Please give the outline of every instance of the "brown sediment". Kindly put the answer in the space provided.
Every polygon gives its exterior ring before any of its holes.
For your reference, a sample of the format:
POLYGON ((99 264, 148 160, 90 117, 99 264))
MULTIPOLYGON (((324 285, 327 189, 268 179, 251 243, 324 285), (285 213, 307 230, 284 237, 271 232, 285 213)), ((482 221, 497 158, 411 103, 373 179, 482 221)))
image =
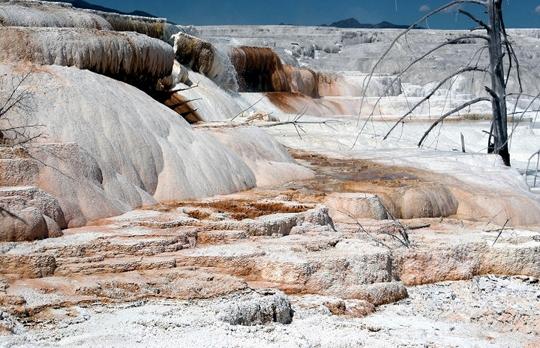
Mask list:
POLYGON ((308 68, 298 68, 290 65, 282 64, 281 60, 277 54, 270 48, 266 47, 255 47, 242 46, 232 48, 229 54, 233 65, 237 73, 239 86, 241 92, 290 92, 297 93, 314 98, 319 98, 319 93, 318 89, 319 81, 319 74, 313 70, 308 68))
POLYGON ((319 98, 319 73, 311 69, 307 68, 299 68, 288 65, 284 65, 284 70, 287 76, 292 92, 300 93, 307 96, 314 98, 319 98))
POLYGON ((326 72, 324 73, 318 73, 318 88, 321 96, 343 96, 343 81, 340 81, 341 75, 326 72))
POLYGON ((305 113, 305 114, 322 116, 329 115, 346 115, 351 113, 351 110, 347 110, 346 105, 338 101, 311 97, 300 93, 274 92, 266 93, 267 99, 284 112, 293 114, 298 113, 305 113))
POLYGON ((449 189, 439 183, 436 175, 411 168, 383 165, 369 160, 353 159, 339 159, 297 150, 290 150, 291 155, 297 160, 308 164, 317 174, 314 179, 303 182, 303 186, 317 192, 331 193, 336 192, 368 193, 377 195, 388 210, 397 218, 428 217, 432 215, 449 216, 457 213, 458 203, 449 189), (440 198, 433 201, 432 195, 440 198), (428 216, 415 216, 424 214, 428 216))
POLYGON ((263 47, 254 47, 243 46, 232 48, 229 54, 233 65, 238 75, 238 83, 241 92, 290 92, 291 88, 288 78, 280 59, 277 55, 271 48, 263 47))
POLYGON ((339 75, 330 73, 317 72, 308 68, 296 67, 282 63, 280 58, 271 48, 265 47, 257 47, 241 46, 232 48, 229 54, 232 63, 237 73, 239 87, 241 92, 291 92, 301 94, 313 98, 319 98, 323 95, 339 95, 339 75))
POLYGON ((173 110, 180 115, 187 121, 190 123, 196 123, 202 121, 200 116, 195 108, 193 108, 189 100, 179 93, 174 93, 167 98, 161 102, 173 110))
POLYGON ((372 161, 359 159, 341 159, 328 157, 318 154, 297 150, 288 150, 295 159, 308 162, 312 166, 317 167, 319 171, 341 182, 347 183, 354 182, 364 182, 374 186, 397 187, 405 185, 418 184, 424 182, 419 176, 419 170, 410 168, 403 167, 382 165, 372 161))
POLYGON ((191 210, 186 212, 186 214, 192 218, 199 220, 203 220, 207 219, 212 215, 208 212, 199 210, 191 210))
POLYGON ((211 73, 214 67, 214 63, 216 54, 215 50, 211 43, 187 34, 179 33, 175 38, 175 50, 176 60, 181 64, 192 69, 193 71, 198 72, 207 76, 211 73))
POLYGON ((24 61, 39 65, 51 65, 72 66, 112 77, 119 80, 135 84, 151 85, 160 78, 170 75, 172 71, 174 59, 174 53, 171 47, 164 42, 138 33, 128 32, 103 31, 94 29, 76 28, 48 28, 26 27, 0 27, 0 60, 8 62, 17 62, 24 61))
MULTIPOLYGON (((208 201, 210 202, 200 201, 179 201, 169 202, 161 204, 157 207, 149 207, 149 209, 163 211, 161 212, 171 211, 179 207, 191 207, 208 208, 220 213, 227 213, 235 220, 252 219, 266 215, 280 213, 297 213, 305 211, 313 207, 306 205, 288 205, 284 203, 272 201, 273 202, 264 202, 246 199, 226 199, 228 200, 208 201)), ((204 212, 197 213, 196 210, 190 210, 186 214, 198 219, 204 219, 210 217, 204 212)))
MULTIPOLYGON (((297 113, 298 111, 296 107, 291 103, 291 99, 294 94, 286 93, 266 93, 267 98, 271 101, 270 102, 286 113, 297 113)), ((296 96, 303 99, 303 96, 299 95, 296 96)))

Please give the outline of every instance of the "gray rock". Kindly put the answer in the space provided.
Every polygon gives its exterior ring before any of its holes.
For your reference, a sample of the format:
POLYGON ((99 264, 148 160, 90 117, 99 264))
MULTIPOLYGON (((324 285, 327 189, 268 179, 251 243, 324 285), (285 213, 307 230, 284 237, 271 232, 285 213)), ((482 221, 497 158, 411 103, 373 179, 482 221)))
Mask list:
POLYGON ((243 297, 237 298, 223 308, 219 316, 220 319, 232 325, 242 325, 246 326, 259 325, 275 322, 286 324, 290 324, 293 318, 294 312, 286 295, 279 291, 275 290, 265 290, 252 293, 247 298, 243 297))
POLYGON ((146 35, 130 32, 103 31, 85 28, 53 28, 23 27, 0 27, 0 46, 11 48, 0 50, 0 59, 4 62, 24 60, 40 65, 52 65, 72 66, 82 69, 86 69, 123 80, 136 82, 143 80, 153 81, 171 74, 174 58, 174 53, 172 47, 163 41, 151 38, 146 35), (27 48, 32 45, 32 49, 27 48))

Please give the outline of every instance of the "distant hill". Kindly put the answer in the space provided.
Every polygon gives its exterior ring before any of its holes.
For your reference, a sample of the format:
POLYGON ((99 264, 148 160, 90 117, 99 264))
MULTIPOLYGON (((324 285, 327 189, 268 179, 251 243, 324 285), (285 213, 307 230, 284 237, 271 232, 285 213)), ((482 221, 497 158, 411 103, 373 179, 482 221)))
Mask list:
POLYGON ((123 12, 118 10, 90 3, 86 1, 82 0, 45 0, 48 1, 71 3, 75 7, 79 8, 95 10, 106 12, 117 13, 128 15, 140 16, 147 17, 157 18, 157 16, 143 11, 137 10, 130 12, 123 12))
MULTIPOLYGON (((409 27, 409 25, 401 25, 395 24, 385 21, 375 24, 360 23, 357 19, 353 18, 350 18, 338 21, 329 24, 324 24, 323 26, 342 28, 354 28, 377 29, 405 29, 409 27)), ((416 29, 425 29, 419 26, 415 26, 416 29)))

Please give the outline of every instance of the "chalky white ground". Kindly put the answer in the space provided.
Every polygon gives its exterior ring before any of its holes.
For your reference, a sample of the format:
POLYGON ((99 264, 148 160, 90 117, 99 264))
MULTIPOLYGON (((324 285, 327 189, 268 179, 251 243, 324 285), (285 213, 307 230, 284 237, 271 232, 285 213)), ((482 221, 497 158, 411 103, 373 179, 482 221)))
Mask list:
POLYGON ((192 301, 154 301, 86 308, 79 307, 57 310, 57 315, 62 318, 59 323, 44 323, 33 329, 20 329, 20 335, 0 338, 0 344, 13 347, 46 346, 70 346, 93 347, 98 343, 103 346, 157 347, 164 346, 245 347, 346 347, 366 346, 393 347, 399 345, 419 346, 432 345, 439 347, 518 347, 534 341, 540 322, 540 286, 534 279, 513 277, 489 277, 476 277, 469 281, 449 282, 408 288, 409 298, 396 303, 380 307, 376 313, 362 319, 334 316, 321 304, 330 298, 318 296, 291 297, 295 314, 291 325, 275 324, 252 326, 232 326, 217 319, 220 309, 236 295, 214 300, 192 301))

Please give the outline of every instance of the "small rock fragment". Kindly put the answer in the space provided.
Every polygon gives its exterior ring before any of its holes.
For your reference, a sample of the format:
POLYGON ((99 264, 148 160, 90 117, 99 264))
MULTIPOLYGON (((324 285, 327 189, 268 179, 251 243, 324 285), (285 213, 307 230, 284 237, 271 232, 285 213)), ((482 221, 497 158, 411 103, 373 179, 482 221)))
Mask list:
POLYGON ((231 303, 225 306, 221 311, 219 318, 223 321, 233 325, 241 325, 245 326, 260 325, 276 322, 284 324, 291 324, 294 312, 286 295, 278 290, 271 290, 257 291, 247 296, 243 296, 233 299, 231 303))

